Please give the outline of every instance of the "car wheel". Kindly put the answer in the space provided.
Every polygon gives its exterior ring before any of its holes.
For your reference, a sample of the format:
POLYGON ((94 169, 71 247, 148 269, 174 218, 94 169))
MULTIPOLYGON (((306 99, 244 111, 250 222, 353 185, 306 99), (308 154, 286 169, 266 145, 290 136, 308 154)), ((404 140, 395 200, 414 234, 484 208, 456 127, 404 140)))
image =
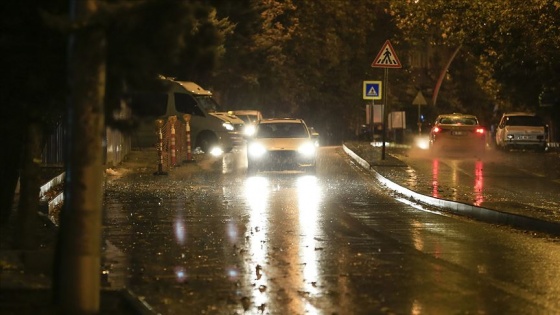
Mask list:
POLYGON ((200 134, 197 139, 197 147, 201 147, 199 148, 205 153, 209 153, 210 149, 219 142, 217 138, 213 133, 209 132, 205 132, 201 134, 200 134))

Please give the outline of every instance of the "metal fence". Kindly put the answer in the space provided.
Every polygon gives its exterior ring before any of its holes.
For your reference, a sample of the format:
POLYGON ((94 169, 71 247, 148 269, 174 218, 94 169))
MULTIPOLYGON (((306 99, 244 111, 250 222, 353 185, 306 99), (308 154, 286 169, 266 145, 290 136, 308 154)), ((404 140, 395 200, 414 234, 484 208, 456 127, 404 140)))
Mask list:
MULTIPOLYGON (((109 167, 116 165, 122 162, 131 149, 131 143, 130 138, 119 131, 110 128, 106 128, 105 138, 103 139, 104 159, 104 164, 109 167)), ((64 154, 67 141, 67 131, 61 123, 56 129, 48 138, 42 152, 42 164, 52 166, 60 166, 64 165, 65 159, 64 154)))
MULTIPOLYGON (((190 142, 190 135, 188 136, 187 126, 185 122, 176 118, 176 116, 171 116, 163 122, 161 130, 161 149, 159 142, 155 144, 157 150, 154 154, 154 159, 155 163, 161 163, 162 171, 168 171, 177 166, 185 162, 192 160, 192 146, 190 142)), ((117 130, 107 128, 103 142, 104 156, 104 163, 107 167, 111 167, 120 164, 132 149, 131 140, 131 136, 124 134, 117 130)), ((64 152, 67 141, 67 134, 65 129, 61 124, 53 134, 48 137, 42 156, 42 161, 43 165, 64 165, 64 152)), ((158 135, 159 140, 159 131, 155 130, 158 135)))

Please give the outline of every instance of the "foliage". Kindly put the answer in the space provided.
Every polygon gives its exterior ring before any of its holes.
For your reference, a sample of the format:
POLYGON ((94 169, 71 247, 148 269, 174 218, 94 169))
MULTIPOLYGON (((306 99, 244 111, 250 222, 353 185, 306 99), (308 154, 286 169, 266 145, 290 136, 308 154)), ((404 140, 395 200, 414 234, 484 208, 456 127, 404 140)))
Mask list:
POLYGON ((476 68, 479 78, 468 82, 478 83, 478 89, 486 94, 487 100, 504 104, 501 99, 518 108, 534 108, 537 104, 538 96, 545 87, 558 86, 560 82, 560 63, 558 51, 560 44, 560 2, 548 0, 519 0, 511 1, 453 0, 415 1, 401 0, 391 2, 391 9, 398 27, 403 31, 405 40, 417 43, 426 43, 437 49, 462 45, 464 59, 476 68))
POLYGON ((223 44, 226 34, 230 33, 232 26, 226 19, 218 20, 214 8, 196 2, 169 0, 158 0, 138 1, 130 0, 106 4, 101 19, 107 34, 108 76, 107 90, 108 122, 114 124, 112 111, 120 109, 120 99, 125 89, 138 89, 159 84, 157 78, 162 75, 189 80, 202 81, 210 75, 213 66, 224 52, 223 44))
POLYGON ((3 99, 2 110, 2 117, 12 117, 6 122, 10 127, 12 122, 17 125, 10 128, 24 128, 23 124, 32 121, 42 121, 47 126, 52 126, 60 116, 64 107, 66 76, 65 78, 66 35, 50 28, 43 17, 45 12, 65 12, 67 1, 40 1, 28 0, 26 1, 8 1, 2 3, 3 18, 1 22, 3 34, 0 38, 0 46, 3 53, 2 63, 3 75, 1 79, 0 90, 3 99))
POLYGON ((121 109, 121 97, 127 89, 154 85, 159 74, 181 77, 201 77, 205 74, 209 75, 211 67, 224 52, 223 44, 226 34, 232 30, 226 18, 219 21, 213 8, 200 2, 169 0, 108 0, 95 2, 99 9, 96 13, 86 19, 70 22, 70 2, 66 0, 44 1, 26 0, 2 2, 2 26, 3 34, 0 38, 0 46, 3 52, 3 71, 1 90, 3 101, 1 112, 3 117, 11 117, 1 127, 4 134, 10 134, 9 146, 14 153, 2 157, 2 173, 3 182, 0 198, 3 218, 9 215, 19 171, 24 156, 23 145, 27 140, 25 132, 30 124, 38 124, 44 137, 55 127, 63 122, 63 117, 67 111, 68 81, 67 65, 68 36, 72 33, 94 28, 104 30, 107 63, 106 96, 106 121, 108 125, 126 131, 135 124, 130 121, 116 121, 114 111, 121 109))
POLYGON ((336 128, 339 135, 363 118, 363 101, 361 95, 362 80, 371 79, 371 63, 376 51, 392 32, 389 24, 375 25, 384 17, 389 17, 384 11, 384 5, 367 1, 355 1, 348 3, 334 0, 297 2, 289 0, 272 0, 262 1, 252 0, 239 5, 224 5, 222 1, 217 1, 218 14, 227 15, 236 26, 234 33, 226 42, 226 53, 216 72, 216 87, 221 93, 221 101, 229 108, 253 108, 262 110, 265 116, 301 116, 321 131, 336 128))

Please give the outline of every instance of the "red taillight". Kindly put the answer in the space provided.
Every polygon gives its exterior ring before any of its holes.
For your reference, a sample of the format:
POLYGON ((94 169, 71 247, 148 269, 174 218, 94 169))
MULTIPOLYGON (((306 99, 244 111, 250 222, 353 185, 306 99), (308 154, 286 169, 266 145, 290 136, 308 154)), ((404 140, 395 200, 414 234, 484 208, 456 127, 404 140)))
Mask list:
POLYGON ((438 127, 434 127, 432 131, 434 132, 432 133, 438 133, 442 130, 438 127))
POLYGON ((474 131, 478 134, 484 134, 485 132, 484 128, 476 128, 476 131, 474 131))

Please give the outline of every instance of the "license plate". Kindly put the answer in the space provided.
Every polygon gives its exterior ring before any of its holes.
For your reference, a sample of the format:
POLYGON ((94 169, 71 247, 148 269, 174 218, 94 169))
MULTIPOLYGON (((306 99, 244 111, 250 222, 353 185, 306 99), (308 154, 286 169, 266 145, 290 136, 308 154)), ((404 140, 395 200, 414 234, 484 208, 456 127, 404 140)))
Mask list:
POLYGON ((522 140, 526 140, 530 139, 530 136, 519 136, 518 139, 522 140))
POLYGON ((463 135, 466 133, 462 131, 452 131, 453 132, 450 134, 454 135, 463 135))

